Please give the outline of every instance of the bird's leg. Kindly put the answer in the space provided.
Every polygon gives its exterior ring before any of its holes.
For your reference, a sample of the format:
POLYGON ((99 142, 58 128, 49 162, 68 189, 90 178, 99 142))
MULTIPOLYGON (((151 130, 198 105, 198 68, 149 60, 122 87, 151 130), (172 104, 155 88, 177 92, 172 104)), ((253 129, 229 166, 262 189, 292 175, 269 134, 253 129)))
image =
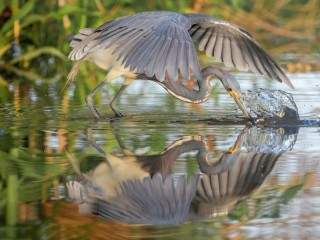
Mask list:
POLYGON ((112 109, 116 116, 120 117, 124 116, 120 113, 120 111, 116 109, 114 105, 115 101, 119 99, 122 94, 127 87, 134 79, 129 78, 125 78, 125 80, 123 84, 119 90, 111 101, 110 104, 109 103, 111 109, 112 109))
POLYGON ((107 81, 106 79, 103 81, 93 90, 85 97, 85 100, 86 104, 90 110, 97 119, 101 119, 101 116, 97 110, 94 106, 93 103, 92 98, 100 89, 106 85, 107 81))

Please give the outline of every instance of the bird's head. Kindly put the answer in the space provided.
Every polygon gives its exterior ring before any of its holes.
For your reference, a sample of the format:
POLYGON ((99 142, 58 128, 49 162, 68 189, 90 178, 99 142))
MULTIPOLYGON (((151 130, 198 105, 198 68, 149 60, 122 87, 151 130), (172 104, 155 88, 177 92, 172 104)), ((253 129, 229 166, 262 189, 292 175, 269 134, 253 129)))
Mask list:
POLYGON ((239 84, 235 77, 220 68, 213 66, 209 66, 203 69, 202 68, 202 72, 203 76, 207 81, 214 77, 216 77, 220 80, 224 87, 228 92, 229 94, 235 101, 244 114, 251 120, 251 117, 248 110, 246 108, 241 98, 242 92, 239 84))

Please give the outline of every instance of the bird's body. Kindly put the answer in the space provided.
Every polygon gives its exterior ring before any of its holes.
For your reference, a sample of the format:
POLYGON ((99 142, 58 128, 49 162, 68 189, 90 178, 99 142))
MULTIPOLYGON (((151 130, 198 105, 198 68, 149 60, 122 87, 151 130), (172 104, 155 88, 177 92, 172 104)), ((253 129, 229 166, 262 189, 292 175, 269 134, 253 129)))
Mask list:
POLYGON ((115 49, 115 47, 109 47, 111 48, 104 49, 98 50, 100 51, 95 51, 87 55, 86 60, 90 61, 94 63, 101 68, 108 71, 113 68, 117 71, 121 72, 125 72, 127 71, 129 72, 128 68, 124 68, 119 61, 114 61, 114 59, 113 58, 118 56, 115 56, 111 57, 112 55, 112 53, 115 49), (106 56, 111 56, 107 58, 106 57, 106 56))
POLYGON ((115 58, 117 58, 118 54, 116 54, 112 55, 112 53, 115 49, 117 47, 109 47, 111 48, 97 50, 89 54, 85 59, 94 63, 99 67, 103 69, 108 71, 112 70, 112 75, 114 76, 110 76, 111 80, 115 78, 116 77, 122 76, 124 77, 133 78, 137 76, 137 71, 130 71, 128 66, 125 68, 121 63, 120 61, 115 61, 115 58))
POLYGON ((95 29, 91 28, 81 29, 78 35, 72 36, 72 41, 70 45, 73 49, 69 55, 69 59, 78 61, 70 72, 68 79, 73 79, 81 62, 85 60, 93 62, 103 69, 109 71, 104 81, 86 97, 86 103, 96 117, 100 118, 99 114, 92 104, 92 96, 108 82, 121 76, 126 79, 123 85, 110 104, 116 115, 122 115, 113 106, 113 102, 121 95, 123 91, 133 80, 141 78, 155 81, 161 85, 174 96, 184 101, 198 103, 206 100, 211 87, 207 85, 206 92, 200 91, 187 91, 179 80, 179 75, 185 79, 195 78, 198 82, 199 88, 205 78, 204 72, 201 71, 194 43, 198 43, 200 51, 205 51, 207 56, 214 56, 217 62, 222 62, 228 67, 234 67, 243 71, 251 70, 256 73, 262 74, 271 79, 275 79, 293 87, 290 81, 275 61, 256 41, 246 30, 229 22, 220 20, 204 14, 184 14, 159 11, 155 12, 144 12, 114 19, 95 29))

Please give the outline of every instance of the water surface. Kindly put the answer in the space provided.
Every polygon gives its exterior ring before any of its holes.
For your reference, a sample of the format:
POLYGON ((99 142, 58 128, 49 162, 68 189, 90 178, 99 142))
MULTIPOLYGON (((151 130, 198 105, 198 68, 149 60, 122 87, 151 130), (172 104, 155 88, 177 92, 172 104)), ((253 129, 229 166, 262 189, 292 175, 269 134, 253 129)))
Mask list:
MULTIPOLYGON (((11 84, 3 96, 0 111, 0 138, 1 184, 0 207, 1 219, 0 238, 13 239, 72 239, 76 238, 87 239, 124 239, 129 238, 140 239, 157 237, 167 239, 218 239, 222 238, 261 239, 283 238, 302 239, 318 239, 320 232, 320 147, 320 130, 319 126, 299 127, 278 126, 273 128, 266 126, 251 126, 241 115, 235 104, 218 81, 212 80, 215 89, 207 102, 200 105, 187 104, 173 98, 155 83, 136 82, 130 86, 117 105, 120 111, 127 116, 123 119, 96 121, 85 106, 82 96, 80 86, 72 86, 60 95, 58 83, 11 84), (189 206, 184 208, 182 221, 174 224, 169 221, 163 225, 128 224, 124 222, 116 222, 90 214, 81 214, 79 203, 71 201, 67 193, 66 183, 70 181, 84 182, 66 155, 71 153, 78 162, 81 174, 90 174, 99 166, 105 163, 106 155, 114 157, 114 164, 123 164, 126 160, 131 161, 129 166, 114 176, 130 176, 135 166, 143 161, 150 167, 152 161, 163 163, 161 171, 156 167, 149 171, 145 170, 140 177, 161 172, 163 178, 172 175, 175 185, 181 176, 189 180, 196 175, 200 176, 198 188, 189 206), (202 201, 199 186, 204 186, 201 181, 211 181, 214 190, 220 189, 220 198, 208 190, 206 204, 198 205, 202 201), (255 137, 245 137, 239 146, 239 138, 254 131, 255 137), (229 158, 236 152, 238 157, 229 158), (206 152, 199 156, 199 150, 206 152)), ((318 119, 320 115, 319 100, 320 95, 319 72, 288 74, 296 89, 291 91, 284 85, 250 73, 234 73, 243 90, 258 88, 280 89, 292 93, 302 119, 318 119)), ((110 115, 111 111, 107 104, 114 92, 109 86, 97 100, 99 110, 110 115)))

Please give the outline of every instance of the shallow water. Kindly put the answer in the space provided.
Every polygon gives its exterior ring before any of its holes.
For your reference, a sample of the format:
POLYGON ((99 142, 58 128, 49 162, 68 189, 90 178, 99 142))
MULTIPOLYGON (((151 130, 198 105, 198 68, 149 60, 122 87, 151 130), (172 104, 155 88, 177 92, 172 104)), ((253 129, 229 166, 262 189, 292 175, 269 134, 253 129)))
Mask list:
MULTIPOLYGON (((218 82, 213 79, 212 84, 217 86, 208 102, 198 105, 191 105, 174 99, 155 83, 135 82, 121 98, 117 106, 127 117, 110 121, 95 121, 74 86, 68 88, 66 93, 59 96, 56 83, 45 84, 39 83, 32 85, 12 84, 6 94, 8 98, 2 101, 0 109, 0 143, 1 179, 0 212, 1 216, 0 239, 71 239, 75 238, 94 239, 101 237, 108 239, 144 238, 183 239, 216 239, 227 238, 270 239, 274 238, 317 239, 320 235, 320 146, 320 129, 317 125, 305 127, 279 126, 271 128, 267 126, 251 126, 242 116, 236 105, 218 82), (73 155, 79 164, 81 173, 89 175, 98 167, 105 165, 105 154, 114 165, 120 164, 123 168, 110 170, 99 180, 91 178, 100 183, 107 179, 117 184, 118 178, 130 178, 143 159, 150 165, 138 177, 142 178, 160 171, 164 178, 172 173, 175 185, 181 175, 190 180, 191 176, 200 174, 200 181, 190 207, 183 208, 181 220, 177 224, 154 225, 118 223, 88 214, 79 213, 79 203, 72 202, 67 193, 66 182, 77 181, 86 186, 91 186, 75 170, 66 153, 73 155), (205 181, 211 181, 213 189, 207 188, 207 203, 200 206, 201 184, 205 181), (152 162, 160 161, 162 168, 151 167, 152 162), (218 187, 220 196, 214 195, 218 187)), ((320 114, 319 99, 320 95, 319 72, 288 74, 296 89, 291 91, 284 85, 253 74, 234 73, 243 90, 258 88, 280 89, 292 93, 298 108, 301 119, 318 120, 320 114)), ((102 94, 98 107, 103 113, 112 114, 106 104, 114 92, 108 88, 102 94)), ((151 224, 155 213, 148 216, 151 224)), ((124 221, 135 222, 129 216, 124 221)), ((111 199, 107 204, 112 205, 111 199)))

